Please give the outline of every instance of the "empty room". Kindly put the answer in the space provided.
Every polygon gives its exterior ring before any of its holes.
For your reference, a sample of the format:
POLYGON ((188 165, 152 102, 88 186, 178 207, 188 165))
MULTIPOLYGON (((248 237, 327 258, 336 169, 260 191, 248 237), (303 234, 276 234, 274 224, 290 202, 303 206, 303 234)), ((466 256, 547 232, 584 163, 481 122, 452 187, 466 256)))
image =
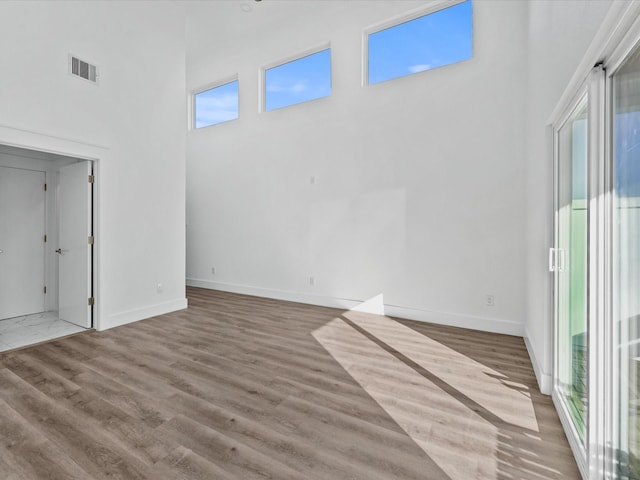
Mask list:
POLYGON ((32 0, 4 0, 0 4, 0 479, 146 479, 405 480, 531 479, 640 480, 640 72, 640 2, 633 0, 32 0))

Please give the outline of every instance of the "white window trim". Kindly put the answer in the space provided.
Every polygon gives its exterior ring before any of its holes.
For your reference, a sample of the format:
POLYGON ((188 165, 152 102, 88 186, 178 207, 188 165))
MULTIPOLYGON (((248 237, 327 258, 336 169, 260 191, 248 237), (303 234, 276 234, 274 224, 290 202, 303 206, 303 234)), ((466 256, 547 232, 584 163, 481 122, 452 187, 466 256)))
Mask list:
POLYGON ((362 86, 365 87, 369 85, 368 78, 368 62, 369 58, 368 45, 368 40, 369 36, 379 32, 437 12, 456 5, 463 3, 468 0, 434 0, 426 6, 422 6, 408 11, 385 20, 371 25, 365 28, 362 32, 362 86))
MULTIPOLYGON (((189 95, 188 108, 189 124, 189 130, 200 130, 217 125, 221 123, 226 123, 234 120, 229 120, 198 128, 196 128, 196 121, 195 117, 196 113, 195 104, 195 99, 198 94, 238 81, 239 84, 239 75, 236 74, 205 85, 191 91, 189 95)), ((240 114, 238 105, 238 119, 240 114)), ((238 86, 238 91, 240 88, 240 84, 238 86)), ((238 98, 238 103, 241 101, 238 98)))
MULTIPOLYGON (((324 42, 324 43, 311 47, 280 59, 263 65, 259 68, 258 89, 259 111, 260 113, 267 112, 266 107, 266 71, 273 68, 283 65, 326 50, 330 50, 330 84, 333 89, 333 54, 331 42, 324 42)), ((318 99, 300 102, 301 103, 307 103, 310 101, 320 100, 318 99)), ((288 106, 298 105, 296 103, 288 106)))

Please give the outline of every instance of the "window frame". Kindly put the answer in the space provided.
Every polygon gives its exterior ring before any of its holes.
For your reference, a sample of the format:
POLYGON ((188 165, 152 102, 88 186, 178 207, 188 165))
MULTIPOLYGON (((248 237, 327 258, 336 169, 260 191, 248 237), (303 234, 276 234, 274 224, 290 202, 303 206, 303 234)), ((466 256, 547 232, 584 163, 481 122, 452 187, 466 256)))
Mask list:
POLYGON ((262 113, 280 110, 302 104, 318 101, 331 96, 333 92, 333 54, 331 42, 324 42, 324 43, 299 51, 296 53, 272 62, 262 65, 259 69, 258 94, 259 112, 262 113), (271 69, 287 64, 324 51, 329 49, 329 55, 330 59, 329 66, 329 73, 330 91, 329 95, 291 104, 270 110, 266 109, 267 97, 266 72, 271 69))
POLYGON ((189 105, 190 109, 189 116, 189 124, 190 130, 196 131, 238 120, 240 119, 240 84, 239 75, 235 73, 235 75, 224 78, 215 82, 209 83, 191 91, 189 105), (237 118, 227 120, 200 127, 196 127, 196 96, 202 93, 222 87, 235 82, 238 82, 238 114, 237 118))
MULTIPOLYGON (((411 76, 431 70, 431 69, 392 78, 378 82, 373 83, 369 83, 369 36, 380 32, 440 11, 464 3, 469 0, 436 0, 425 7, 423 6, 417 8, 369 26, 362 31, 362 86, 365 87, 385 83, 389 81, 411 76)), ((474 33, 473 26, 473 13, 472 15, 472 58, 473 58, 474 33)), ((463 61, 445 65, 444 66, 452 65, 463 61)))

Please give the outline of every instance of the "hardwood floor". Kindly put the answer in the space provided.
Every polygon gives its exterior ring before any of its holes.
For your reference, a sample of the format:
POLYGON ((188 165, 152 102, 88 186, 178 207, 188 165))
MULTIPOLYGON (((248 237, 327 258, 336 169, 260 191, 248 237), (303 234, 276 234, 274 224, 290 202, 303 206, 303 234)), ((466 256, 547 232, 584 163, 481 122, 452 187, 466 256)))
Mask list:
POLYGON ((523 341, 518 338, 193 288, 188 288, 189 309, 103 332, 90 332, 0 355, 0 479, 245 479, 429 479, 576 479, 580 478, 550 398, 539 394, 523 341))

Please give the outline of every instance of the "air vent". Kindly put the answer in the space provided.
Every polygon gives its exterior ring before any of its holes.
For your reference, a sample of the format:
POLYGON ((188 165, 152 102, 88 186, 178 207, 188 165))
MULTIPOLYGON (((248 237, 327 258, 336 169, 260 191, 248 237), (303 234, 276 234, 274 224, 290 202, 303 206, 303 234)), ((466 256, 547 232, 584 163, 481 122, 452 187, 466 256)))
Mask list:
POLYGON ((89 81, 97 85, 98 74, 98 70, 97 66, 91 64, 74 56, 70 56, 70 73, 73 75, 89 81))

